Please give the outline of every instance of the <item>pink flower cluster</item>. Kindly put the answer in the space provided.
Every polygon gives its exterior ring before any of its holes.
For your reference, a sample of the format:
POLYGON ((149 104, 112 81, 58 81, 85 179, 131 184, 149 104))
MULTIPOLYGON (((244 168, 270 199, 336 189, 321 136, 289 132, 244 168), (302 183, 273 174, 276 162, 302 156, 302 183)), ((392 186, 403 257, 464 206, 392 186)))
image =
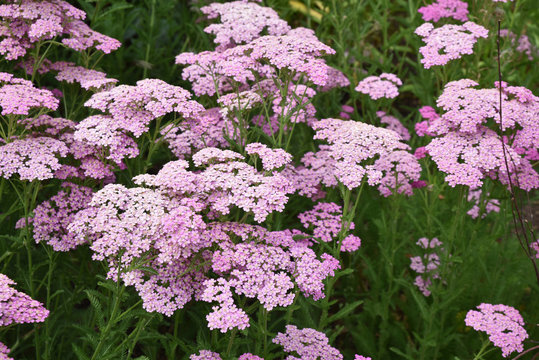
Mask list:
POLYGON ((23 56, 40 41, 49 40, 58 36, 66 36, 61 40, 64 45, 77 51, 83 51, 93 47, 107 54, 120 47, 121 43, 114 39, 94 31, 89 28, 84 22, 86 14, 63 0, 49 0, 43 1, 23 0, 13 3, 0 5, 0 50, 0 54, 5 55, 6 59, 13 60, 23 56))
POLYGON ((265 31, 270 35, 275 35, 277 36, 286 34, 290 29, 286 21, 280 19, 276 11, 270 8, 261 6, 257 4, 241 1, 233 1, 225 3, 213 3, 200 9, 210 19, 219 18, 219 23, 207 26, 203 31, 216 35, 215 43, 220 45, 223 49, 236 45, 248 43, 257 38, 265 31))
POLYGON ((366 177, 369 185, 373 186, 378 185, 378 189, 385 197, 395 191, 411 195, 411 189, 410 182, 419 180, 421 168, 416 158, 404 150, 410 150, 409 146, 401 142, 401 137, 394 131, 355 121, 346 121, 335 119, 324 119, 314 125, 314 129, 318 132, 313 138, 325 140, 330 144, 326 155, 335 162, 329 162, 319 168, 326 172, 331 171, 340 182, 350 189, 358 188, 366 177))
MULTIPOLYGON (((49 311, 43 307, 41 303, 29 297, 29 296, 14 289, 10 286, 17 284, 4 274, 0 274, 0 326, 7 326, 16 323, 20 324, 25 323, 43 322, 49 316, 49 311)), ((7 346, 0 342, 0 359, 4 360, 14 360, 8 357, 10 351, 7 346)))
POLYGON ((394 131, 400 135, 402 140, 409 141, 411 137, 409 132, 407 128, 395 117, 387 114, 383 111, 377 111, 376 114, 380 120, 381 123, 387 125, 387 128, 394 131))
POLYGON ((164 141, 167 142, 170 149, 177 158, 183 159, 193 153, 206 147, 211 147, 228 148, 229 144, 224 135, 233 138, 233 131, 225 122, 219 108, 212 108, 196 115, 195 117, 187 119, 178 125, 170 124, 162 128, 161 133, 164 141))
POLYGON ((468 78, 448 83, 437 101, 437 105, 445 111, 441 116, 430 121, 429 132, 443 136, 432 140, 426 148, 440 170, 447 173, 446 181, 452 186, 459 184, 468 186, 473 189, 480 187, 485 176, 499 179, 504 184, 508 183, 506 159, 513 182, 519 187, 527 191, 539 187, 539 176, 530 164, 529 160, 538 159, 539 135, 539 123, 535 120, 539 111, 539 99, 526 88, 509 86, 502 83, 503 120, 500 124, 499 115, 499 89, 474 89, 478 84, 468 78), (505 140, 505 155, 501 137, 487 126, 491 122, 497 124, 501 131, 512 133, 512 144, 505 140))
MULTIPOLYGON (((67 230, 68 225, 73 221, 77 212, 86 208, 92 197, 92 191, 90 188, 66 182, 62 184, 62 189, 54 196, 38 205, 33 211, 34 215, 29 220, 33 226, 33 233, 34 239, 37 243, 44 242, 53 247, 54 251, 69 251, 81 244, 81 239, 76 239, 71 232, 70 234, 67 230)), ((26 219, 22 218, 18 223, 18 227, 23 227, 26 223, 26 219)))
POLYGON ((411 257, 411 263, 410 268, 421 275, 417 276, 414 283, 426 297, 430 296, 431 292, 429 288, 434 279, 439 279, 440 277, 437 271, 440 264, 440 257, 432 250, 441 246, 442 244, 436 237, 430 240, 426 238, 420 238, 417 243, 422 249, 426 250, 424 255, 411 257))
POLYGON ((284 358, 287 360, 299 359, 310 360, 316 360, 320 359, 331 360, 343 360, 343 355, 337 350, 329 345, 329 340, 325 334, 309 328, 299 329, 293 325, 287 325, 285 333, 278 333, 273 342, 282 346, 283 346, 285 352, 294 354, 284 358))
POLYGON ((503 357, 508 357, 512 352, 523 352, 523 341, 529 336, 523 327, 524 323, 523 319, 519 312, 513 307, 501 304, 494 305, 483 303, 476 307, 479 311, 472 310, 468 311, 465 320, 465 324, 471 327, 477 331, 481 331, 485 332, 489 335, 489 339, 495 346, 501 348, 503 357))
POLYGON ((402 86, 402 82, 396 75, 389 73, 383 73, 379 76, 370 76, 366 78, 359 82, 355 89, 357 91, 370 96, 374 100, 382 98, 394 98, 398 96, 398 86, 402 86))
POLYGON ((438 65, 446 65, 449 61, 460 58, 463 54, 473 54, 473 47, 479 38, 487 38, 488 34, 488 30, 481 26, 470 21, 460 25, 447 24, 435 29, 432 23, 427 22, 420 26, 414 32, 422 38, 426 45, 420 48, 419 51, 423 57, 420 61, 426 69, 438 65))
MULTIPOLYGON (((342 207, 334 203, 325 203, 321 202, 316 204, 313 209, 299 214, 298 218, 305 228, 311 230, 316 240, 326 242, 330 242, 337 237, 343 227, 342 220, 342 207)), ((353 230, 355 226, 354 223, 348 223, 348 230, 353 230)))
POLYGON ((97 93, 92 96, 85 104, 85 106, 105 112, 111 115, 115 122, 117 127, 132 134, 136 137, 147 131, 148 124, 153 120, 166 114, 176 112, 186 118, 194 117, 205 109, 197 102, 191 99, 191 94, 186 90, 178 86, 170 85, 163 81, 158 79, 145 79, 137 82, 136 86, 122 85, 115 87, 110 90, 97 93))
POLYGON ((68 153, 68 149, 63 142, 50 137, 38 137, 34 138, 18 139, 0 146, 0 177, 8 179, 15 175, 21 180, 43 180, 53 178, 55 171, 60 169, 61 166, 58 157, 65 157, 68 153))
POLYGON ((36 109, 41 110, 45 109, 50 110, 57 110, 59 101, 50 90, 36 88, 30 81, 13 77, 12 74, 0 72, 0 106, 2 109, 1 115, 29 115, 30 111, 36 109))
POLYGON ((470 190, 467 198, 468 202, 473 202, 473 207, 466 213, 474 219, 478 218, 481 211, 481 202, 484 208, 481 218, 486 217, 488 213, 493 212, 500 212, 500 203, 498 199, 493 199, 489 198, 489 194, 487 193, 485 198, 481 199, 482 190, 470 190))
POLYGON ((201 298, 205 301, 219 303, 207 317, 209 327, 225 332, 233 328, 243 329, 249 326, 249 319, 244 311, 236 306, 233 299, 233 293, 256 299, 269 311, 276 307, 285 307, 291 305, 295 296, 293 292, 295 284, 305 296, 312 296, 316 301, 324 296, 324 278, 334 275, 334 270, 339 268, 338 261, 325 253, 319 261, 314 252, 303 243, 293 240, 294 231, 282 231, 270 232, 261 227, 236 223, 212 223, 211 227, 212 235, 220 241, 219 249, 212 254, 212 269, 220 278, 207 280, 204 284, 205 288, 201 298), (234 241, 241 238, 241 242, 234 241))
POLYGON ((515 46, 515 50, 526 55, 529 60, 533 60, 537 56, 539 55, 539 50, 531 42, 527 35, 522 35, 517 38, 517 35, 509 30, 503 28, 500 32, 500 36, 508 38, 513 46, 515 46))
POLYGON ((15 285, 16 283, 5 275, 0 273, 0 326, 7 326, 13 323, 26 323, 43 322, 49 316, 49 311, 43 307, 41 303, 32 299, 27 295, 12 288, 11 285, 15 285))
POLYGON ((246 152, 250 155, 255 155, 259 156, 262 161, 263 167, 265 171, 270 171, 281 168, 292 161, 292 155, 288 153, 282 149, 272 149, 263 144, 259 143, 249 143, 245 148, 246 152))
POLYGON ((430 21, 437 22, 443 18, 452 18, 456 20, 463 21, 468 21, 467 13, 468 15, 468 4, 461 0, 436 0, 435 2, 429 5, 419 8, 417 12, 421 13, 424 21, 430 21))

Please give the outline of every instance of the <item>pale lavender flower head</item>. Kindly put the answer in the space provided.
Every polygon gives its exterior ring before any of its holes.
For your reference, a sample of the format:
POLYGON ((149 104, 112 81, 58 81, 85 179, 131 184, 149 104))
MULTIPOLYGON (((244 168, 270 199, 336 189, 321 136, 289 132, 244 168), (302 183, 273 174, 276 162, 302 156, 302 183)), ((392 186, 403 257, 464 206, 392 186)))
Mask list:
POLYGON ((0 360, 14 360, 14 359, 8 356, 10 351, 10 349, 4 344, 0 342, 0 360))
POLYGON ((169 113, 177 112, 185 118, 194 117, 205 109, 196 101, 190 100, 191 94, 186 90, 178 86, 170 85, 163 81, 158 79, 145 79, 137 82, 136 86, 124 85, 118 86, 107 91, 103 91, 95 94, 85 103, 85 106, 103 111, 111 115, 117 124, 117 128, 120 128, 131 133, 136 137, 147 131, 147 127, 151 120, 161 117, 169 113))
POLYGON ((354 251, 358 250, 361 245, 361 240, 359 237, 350 234, 343 239, 341 248, 341 252, 354 252, 354 251))
POLYGON ((479 311, 472 310, 468 311, 465 320, 465 324, 471 327, 477 331, 481 331, 486 332, 493 345, 501 349, 503 357, 507 357, 515 351, 519 353, 523 351, 523 342, 529 336, 523 327, 524 323, 523 319, 519 312, 513 307, 501 304, 494 305, 483 303, 476 307, 479 311))
POLYGON ((82 89, 99 91, 104 90, 110 90, 118 80, 111 78, 107 78, 106 74, 102 72, 82 67, 69 62, 58 62, 51 64, 51 69, 57 71, 56 79, 59 81, 64 81, 68 83, 79 83, 82 89))
POLYGON ((280 19, 276 11, 268 7, 263 7, 257 4, 240 1, 233 1, 224 3, 214 3, 201 8, 202 12, 207 15, 209 19, 219 18, 219 23, 207 26, 204 31, 216 36, 214 42, 224 49, 236 45, 248 43, 257 38, 264 32, 270 35, 284 35, 290 30, 290 26, 284 20, 280 19))
POLYGON ((435 29, 432 23, 427 22, 420 26, 415 31, 416 34, 422 37, 426 45, 420 48, 419 51, 423 57, 420 61, 426 69, 438 65, 444 65, 452 60, 457 59, 466 54, 473 54, 473 47, 479 38, 487 38, 488 34, 488 29, 469 21, 461 25, 447 24, 435 29))
POLYGON ((59 0, 36 1, 32 0, 24 0, 19 2, 0 6, 0 51, 9 61, 22 57, 38 42, 51 39, 55 37, 63 37, 61 41, 64 45, 77 51, 83 51, 93 47, 107 54, 120 47, 121 43, 114 39, 92 30, 83 21, 86 15, 83 11, 76 8, 65 1, 59 0))
POLYGON ((346 121, 335 119, 324 119, 314 125, 316 132, 314 138, 325 140, 329 143, 329 157, 335 160, 333 175, 342 183, 350 189, 359 187, 365 177, 371 186, 379 185, 383 182, 390 186, 389 180, 382 180, 388 173, 391 164, 396 164, 398 172, 409 173, 406 177, 400 178, 403 180, 408 177, 415 178, 417 173, 417 167, 412 164, 412 158, 406 158, 406 163, 400 167, 397 153, 391 158, 383 159, 398 150, 408 150, 409 146, 401 142, 401 137, 394 131, 355 121, 346 121), (378 164, 367 165, 365 160, 377 158, 378 164))
MULTIPOLYGON (((315 205, 313 209, 299 214, 298 217, 300 221, 306 229, 311 229, 314 237, 318 240, 325 242, 329 242, 336 238, 341 230, 342 224, 342 207, 334 203, 323 203, 323 202, 315 205)), ((355 227, 354 223, 350 223, 349 228, 351 231, 355 227)))
POLYGON ((380 120, 381 124, 386 124, 388 129, 392 130, 399 134, 404 141, 408 141, 411 137, 409 132, 407 128, 395 117, 391 115, 387 114, 383 111, 377 111, 376 114, 380 120))
POLYGON ((461 0, 437 0, 429 5, 419 8, 418 12, 422 14, 423 21, 430 21, 437 22, 443 18, 450 18, 461 21, 468 21, 467 13, 468 15, 468 4, 461 0))
POLYGON ((397 87, 402 85, 402 81, 395 75, 390 73, 383 73, 379 76, 370 76, 366 78, 359 82, 355 89, 357 91, 370 96, 374 100, 382 98, 389 98, 389 99, 397 97, 399 93, 397 87))
POLYGON ((51 110, 56 110, 59 104, 59 101, 50 90, 36 88, 30 81, 12 77, 12 74, 0 73, 0 106, 2 109, 1 115, 28 115, 33 109, 40 110, 44 109, 51 110))
POLYGON ((285 333, 278 333, 273 342, 282 346, 283 346, 285 352, 292 354, 285 358, 287 360, 299 359, 308 360, 316 360, 320 359, 331 360, 342 360, 343 356, 338 350, 329 345, 329 340, 325 334, 309 328, 305 328, 300 331, 295 325, 287 325, 285 333))
POLYGON ((250 155, 258 155, 262 161, 263 167, 265 171, 271 171, 275 169, 278 169, 290 163, 292 159, 292 155, 288 153, 282 149, 272 149, 265 145, 260 143, 249 143, 245 148, 246 152, 250 155))
POLYGON ((64 142, 48 137, 38 137, 34 138, 18 139, 0 146, 0 176, 8 179, 17 174, 20 180, 43 180, 53 178, 55 171, 61 167, 58 157, 65 157, 68 153, 68 149, 64 142))

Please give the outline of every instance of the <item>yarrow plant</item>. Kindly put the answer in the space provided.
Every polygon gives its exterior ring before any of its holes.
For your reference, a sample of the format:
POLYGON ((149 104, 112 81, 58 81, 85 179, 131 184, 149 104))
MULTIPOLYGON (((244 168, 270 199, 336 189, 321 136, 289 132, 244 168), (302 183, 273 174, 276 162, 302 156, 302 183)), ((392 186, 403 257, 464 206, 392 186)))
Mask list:
POLYGON ((503 357, 508 357, 512 352, 523 352, 523 341, 529 336, 523 327, 524 321, 518 310, 510 306, 499 304, 495 305, 484 303, 477 306, 478 310, 470 310, 466 315, 465 321, 466 325, 472 327, 474 330, 486 332, 493 345, 501 349, 503 357))

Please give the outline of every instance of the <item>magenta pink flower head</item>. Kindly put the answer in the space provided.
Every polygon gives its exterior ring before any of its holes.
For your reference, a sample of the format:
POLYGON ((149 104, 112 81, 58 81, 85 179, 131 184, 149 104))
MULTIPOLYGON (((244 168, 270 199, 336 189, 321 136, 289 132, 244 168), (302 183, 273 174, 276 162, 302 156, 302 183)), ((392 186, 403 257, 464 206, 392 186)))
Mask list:
POLYGON ((483 303, 476 307, 480 310, 478 311, 472 310, 468 311, 465 320, 466 325, 471 327, 478 331, 486 332, 493 345, 501 349, 503 357, 508 357, 512 352, 523 352, 523 341, 529 336, 523 327, 524 323, 523 319, 519 312, 513 307, 501 304, 495 305, 483 303))
POLYGON ((300 330, 295 325, 286 325, 286 333, 278 333, 273 342, 282 346, 283 346, 285 352, 290 353, 286 360, 298 359, 309 360, 316 360, 320 359, 329 360, 343 360, 343 355, 337 350, 329 345, 329 341, 326 335, 313 329, 307 328, 300 330))
MULTIPOLYGON (((92 190, 87 187, 81 186, 71 183, 63 183, 62 188, 57 194, 37 206, 34 210, 34 216, 29 219, 33 225, 34 240, 38 243, 43 241, 52 246, 55 251, 69 251, 80 245, 80 239, 76 239, 72 233, 68 233, 67 228, 69 224, 73 221, 77 212, 85 208, 89 204, 92 197, 92 190)), ((20 225, 24 226, 25 218, 19 220, 20 225)))
POLYGON ((370 76, 366 78, 359 82, 355 89, 357 91, 370 96, 374 100, 382 98, 394 98, 398 96, 398 86, 402 86, 402 82, 396 75, 389 73, 383 73, 379 76, 370 76))
POLYGON ((0 274, 0 326, 6 326, 15 323, 21 324, 26 323, 42 322, 49 316, 49 311, 43 307, 41 303, 32 299, 27 295, 12 288, 11 285, 17 284, 4 274, 0 274))
POLYGON ((447 24, 435 29, 432 23, 427 22, 420 26, 415 30, 416 34, 422 37, 426 45, 420 48, 419 51, 423 57, 421 61, 427 69, 436 65, 445 65, 451 60, 457 59, 464 55, 473 53, 473 45, 477 42, 478 38, 487 38, 488 30, 483 27, 469 21, 461 25, 447 24))
POLYGON ((421 13, 424 21, 430 21, 437 22, 443 18, 452 18, 456 20, 463 21, 468 21, 467 13, 468 15, 468 4, 461 0, 437 0, 429 5, 419 8, 418 12, 421 13))

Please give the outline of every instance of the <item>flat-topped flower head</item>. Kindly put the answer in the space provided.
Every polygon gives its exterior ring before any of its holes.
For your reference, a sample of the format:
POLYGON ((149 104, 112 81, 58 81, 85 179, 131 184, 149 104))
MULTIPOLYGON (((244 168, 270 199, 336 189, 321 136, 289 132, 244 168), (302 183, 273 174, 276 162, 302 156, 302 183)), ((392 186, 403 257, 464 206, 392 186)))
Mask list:
POLYGON ((259 37, 264 33, 270 35, 284 35, 290 30, 290 26, 284 20, 280 19, 276 11, 268 7, 264 7, 257 4, 243 1, 233 1, 224 3, 213 3, 200 9, 210 19, 219 19, 218 23, 207 26, 204 31, 216 36, 214 42, 224 48, 231 46, 248 43, 259 37))
POLYGON ((429 5, 419 8, 418 12, 422 14, 423 21, 430 21, 437 22, 443 18, 451 18, 455 20, 462 21, 468 21, 467 13, 468 15, 468 4, 461 0, 437 0, 429 5))
POLYGON ((0 51, 8 60, 14 60, 23 56, 40 41, 49 40, 55 37, 62 37, 61 41, 64 45, 77 51, 82 51, 92 48, 108 53, 120 47, 121 43, 117 40, 92 30, 83 21, 86 16, 85 12, 76 8, 64 0, 49 0, 43 1, 26 0, 0 6, 0 51))
POLYGON ((0 360, 14 360, 14 359, 8 356, 11 350, 4 344, 0 342, 0 360))
POLYGON ((44 89, 38 89, 29 81, 22 79, 12 77, 5 73, 0 73, 0 106, 2 109, 1 115, 29 115, 30 111, 46 109, 49 110, 56 110, 59 104, 59 100, 54 95, 51 91, 44 89))
POLYGON ((420 48, 419 51, 423 57, 420 61, 426 69, 438 65, 444 65, 452 60, 457 59, 466 54, 473 54, 473 47, 479 38, 487 38, 488 34, 488 30, 481 26, 470 21, 460 25, 447 24, 435 29, 432 23, 426 22, 415 30, 416 34, 422 37, 426 45, 420 48))
POLYGON ((208 350, 201 350, 198 355, 194 354, 190 355, 190 360, 222 360, 222 359, 218 353, 212 352, 208 350))
MULTIPOLYGON (((52 247, 56 251, 69 251, 81 244, 81 239, 76 239, 73 234, 68 232, 67 227, 73 220, 77 212, 85 208, 90 202, 93 193, 90 188, 70 183, 62 183, 62 189, 55 195, 38 205, 33 211, 34 215, 29 219, 33 228, 33 235, 36 243, 45 242, 52 247)), ((26 222, 24 218, 17 223, 24 226, 26 222)))
POLYGON ((479 126, 486 124, 490 119, 502 126, 502 130, 517 128, 523 129, 524 133, 529 134, 535 133, 533 145, 536 149, 539 145, 539 124, 536 120, 539 115, 539 99, 530 90, 523 87, 508 86, 506 83, 502 83, 502 96, 503 118, 500 124, 499 113, 499 90, 497 82, 495 88, 477 89, 478 83, 469 79, 462 79, 457 81, 453 81, 446 84, 443 92, 437 100, 437 105, 445 111, 438 120, 432 122, 429 131, 444 134, 451 130, 456 130, 468 133, 476 133, 479 126))
POLYGON ((377 111, 376 114, 380 120, 381 124, 386 124, 388 129, 392 130, 399 134, 404 141, 408 141, 411 137, 409 132, 407 128, 395 117, 391 115, 387 114, 383 111, 377 111))
POLYGON ((515 352, 519 353, 523 351, 523 342, 529 336, 523 327, 524 323, 523 319, 519 312, 513 307, 501 304, 494 305, 483 303, 476 307, 480 311, 472 310, 468 311, 465 320, 465 324, 471 327, 477 331, 481 331, 486 332, 493 345, 501 349, 503 357, 508 357, 511 353, 515 352))
POLYGON ((238 93, 232 93, 222 96, 218 99, 218 103, 222 106, 221 111, 225 118, 229 113, 233 116, 236 111, 244 111, 249 110, 259 104, 263 103, 262 97, 254 91, 249 90, 238 93))
POLYGON ((286 152, 285 150, 277 148, 278 149, 271 149, 266 145, 259 143, 249 143, 245 148, 246 152, 250 155, 255 155, 259 156, 262 161, 263 166, 264 170, 269 171, 281 168, 292 161, 292 155, 286 152))
POLYGON ((323 86, 328 82, 330 67, 322 60, 322 56, 336 54, 333 49, 319 41, 314 34, 306 30, 302 30, 294 29, 285 35, 277 36, 266 35, 256 39, 245 45, 238 46, 228 50, 231 54, 241 56, 246 56, 262 64, 268 64, 278 70, 282 70, 286 69, 297 74, 303 74, 306 80, 310 81, 316 85, 323 86))
POLYGON ((60 169, 61 165, 58 158, 65 157, 68 153, 68 149, 64 142, 48 137, 38 137, 34 138, 18 139, 0 146, 0 177, 8 179, 16 174, 20 180, 43 180, 53 178, 55 170, 60 169))
POLYGON ((177 125, 170 124, 162 128, 161 134, 168 145, 172 153, 179 159, 183 159, 193 153, 206 147, 211 147, 226 148, 230 146, 225 137, 225 134, 233 139, 233 129, 229 129, 222 115, 220 108, 211 108, 199 114, 194 118, 187 119, 183 122, 177 125))
POLYGON ((98 91, 111 89, 118 80, 111 78, 107 78, 106 74, 102 72, 82 67, 69 62, 58 62, 51 64, 50 69, 57 71, 57 75, 54 77, 59 81, 64 81, 68 83, 79 83, 82 88, 88 90, 94 90, 98 91))
POLYGON ((396 193, 404 194, 409 196, 413 195, 413 183, 419 181, 421 173, 421 168, 416 156, 407 151, 401 150, 397 150, 385 155, 380 156, 374 163, 371 170, 371 179, 380 176, 378 189, 381 194, 386 197, 396 193), (380 175, 375 175, 377 173, 380 175))
POLYGON ((359 249, 361 245, 361 239, 358 237, 354 235, 350 234, 343 239, 341 248, 341 252, 353 252, 359 249))
POLYGON ((379 76, 371 76, 367 77, 359 82, 355 89, 357 91, 370 96, 374 100, 382 98, 388 98, 388 99, 397 97, 399 93, 397 87, 402 85, 402 81, 395 75, 390 73, 383 73, 379 76))
POLYGON ((29 323, 42 322, 49 316, 49 311, 39 302, 31 298, 27 295, 14 289, 12 286, 17 284, 5 275, 0 273, 0 326, 7 326, 14 323, 22 324, 23 323, 29 323))
MULTIPOLYGON (((329 242, 336 238, 342 228, 342 207, 334 203, 326 203, 322 202, 315 205, 313 209, 299 214, 298 217, 300 221, 306 229, 311 229, 314 237, 318 240, 325 242, 329 242)), ((354 223, 350 223, 348 229, 351 230, 355 227, 354 223)))
POLYGON ((299 329, 293 325, 287 325, 285 333, 278 333, 276 337, 273 339, 273 343, 283 346, 285 352, 292 353, 285 359, 289 360, 298 359, 295 355, 297 354, 300 359, 309 360, 316 360, 320 359, 331 360, 342 360, 343 356, 338 350, 329 345, 329 340, 325 334, 310 328, 299 329))
POLYGON ((324 119, 313 126, 316 131, 315 139, 326 140, 329 144, 329 155, 335 162, 334 176, 342 183, 350 189, 359 187, 366 176, 370 186, 379 185, 383 176, 383 171, 378 169, 374 165, 365 163, 369 159, 373 160, 384 157, 397 150, 409 150, 408 146, 400 141, 401 137, 394 131, 355 121, 345 121, 337 119, 324 119))
POLYGON ((82 143, 102 149, 106 150, 107 154, 106 158, 113 161, 118 164, 121 164, 124 158, 133 158, 139 155, 139 150, 135 141, 123 132, 119 124, 111 116, 98 115, 94 115, 83 120, 76 125, 76 130, 74 134, 74 139, 82 143))
MULTIPOLYGON (((483 184, 483 180, 487 175, 506 174, 506 169, 502 144, 498 135, 493 131, 487 128, 478 128, 479 132, 474 134, 468 134, 460 132, 450 132, 443 136, 434 139, 425 147, 429 154, 440 170, 448 174, 445 179, 450 186, 461 185, 469 186, 472 190, 479 187, 483 184)), ((513 150, 509 147, 506 147, 506 155, 510 165, 510 173, 515 171, 513 164, 517 166, 521 163, 521 157, 513 150)))
POLYGON ((186 90, 178 86, 170 85, 163 81, 158 79, 145 79, 137 82, 136 86, 122 85, 115 87, 110 90, 97 93, 92 96, 85 104, 85 106, 103 111, 111 115, 114 119, 120 128, 131 133, 136 137, 138 137, 147 130, 147 126, 152 120, 170 113, 177 112, 185 118, 193 117, 205 109, 197 102, 191 99, 191 94, 186 90))

